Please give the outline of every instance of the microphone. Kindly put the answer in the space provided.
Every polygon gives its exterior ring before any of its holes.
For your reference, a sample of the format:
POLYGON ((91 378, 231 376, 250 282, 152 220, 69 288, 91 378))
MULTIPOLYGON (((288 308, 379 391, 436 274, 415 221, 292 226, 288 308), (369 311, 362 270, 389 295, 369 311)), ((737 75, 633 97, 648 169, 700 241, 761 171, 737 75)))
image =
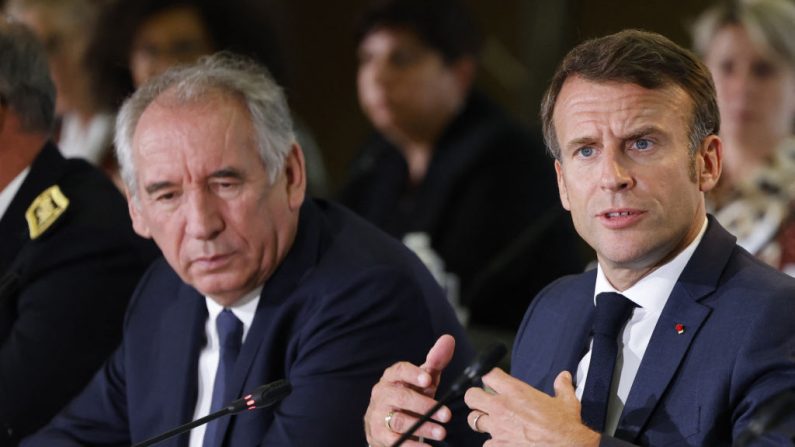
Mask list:
POLYGON ((160 442, 226 415, 236 414, 248 410, 254 410, 271 406, 278 402, 290 394, 292 390, 290 383, 283 379, 271 383, 260 386, 250 393, 228 404, 223 408, 215 412, 194 421, 184 424, 166 432, 134 445, 131 447, 147 447, 160 442))
POLYGON ((433 407, 424 414, 405 432, 400 437, 391 447, 398 447, 411 437, 420 427, 423 424, 431 419, 433 414, 443 406, 455 398, 464 394, 467 389, 475 385, 481 378, 485 374, 495 367, 500 360, 506 355, 507 349, 503 343, 495 343, 478 355, 473 363, 466 367, 462 373, 453 383, 450 388, 437 402, 433 407))

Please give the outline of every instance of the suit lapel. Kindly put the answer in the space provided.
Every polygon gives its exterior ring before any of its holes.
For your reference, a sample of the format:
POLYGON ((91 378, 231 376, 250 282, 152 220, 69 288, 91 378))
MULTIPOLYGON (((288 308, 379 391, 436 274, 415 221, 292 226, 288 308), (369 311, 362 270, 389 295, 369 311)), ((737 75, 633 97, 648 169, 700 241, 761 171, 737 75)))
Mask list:
POLYGON ((701 299, 713 292, 717 287, 720 276, 734 248, 734 239, 710 217, 707 232, 682 273, 667 302, 653 333, 632 386, 615 436, 634 442, 641 434, 647 422, 661 401, 694 339, 711 312, 711 308, 699 303, 701 299), (680 334, 676 327, 681 323, 685 331, 680 334))
MULTIPOLYGON (((328 236, 320 223, 323 218, 316 206, 311 200, 307 200, 301 208, 297 233, 294 243, 284 260, 263 287, 255 316, 235 364, 231 384, 225 392, 226 401, 232 401, 260 385, 283 378, 284 372, 274 369, 284 363, 285 350, 288 344, 286 340, 271 343, 279 337, 268 336, 268 331, 274 330, 272 321, 283 318, 279 313, 284 303, 314 266, 320 253, 324 238, 328 236), (273 364, 270 369, 272 377, 251 377, 250 373, 256 359, 264 359, 273 364)), ((223 441, 228 435, 227 431, 233 418, 226 417, 219 420, 218 430, 223 441)))
MULTIPOLYGON (((163 376, 162 383, 171 384, 168 398, 161 401, 163 417, 169 420, 164 426, 176 426, 192 419, 196 404, 198 383, 198 359, 200 351, 205 344, 205 325, 208 315, 204 297, 188 285, 180 285, 177 300, 161 314, 161 329, 163 336, 158 341, 161 345, 158 363, 160 372, 163 376)), ((189 434, 183 434, 178 438, 177 445, 188 446, 189 434)))

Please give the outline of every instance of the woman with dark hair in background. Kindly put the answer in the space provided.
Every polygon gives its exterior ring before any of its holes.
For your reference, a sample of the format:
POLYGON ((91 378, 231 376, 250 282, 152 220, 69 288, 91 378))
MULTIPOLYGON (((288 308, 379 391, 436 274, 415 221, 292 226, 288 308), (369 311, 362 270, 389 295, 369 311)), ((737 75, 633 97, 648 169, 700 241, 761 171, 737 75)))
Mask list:
MULTIPOLYGON (((209 0, 119 0, 111 5, 100 20, 102 39, 97 39, 90 51, 97 61, 101 61, 101 69, 118 73, 123 71, 136 88, 157 75, 176 65, 194 62, 199 58, 220 51, 229 51, 250 57, 265 65, 281 85, 284 85, 284 72, 276 47, 276 40, 268 25, 263 8, 255 8, 243 2, 221 2, 209 0)), ((297 137, 306 157, 309 190, 314 195, 324 196, 327 191, 327 175, 321 154, 308 129, 297 120, 297 137)))

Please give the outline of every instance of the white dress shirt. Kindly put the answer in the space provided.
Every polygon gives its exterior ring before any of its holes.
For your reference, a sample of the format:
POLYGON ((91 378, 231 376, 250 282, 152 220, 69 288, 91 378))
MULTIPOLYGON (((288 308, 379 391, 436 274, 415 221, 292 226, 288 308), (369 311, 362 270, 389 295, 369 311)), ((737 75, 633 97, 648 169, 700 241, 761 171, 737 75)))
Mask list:
MULTIPOLYGON (((594 294, 594 305, 598 294, 605 292, 619 292, 637 305, 623 330, 613 378, 604 431, 608 435, 614 434, 640 364, 662 311, 678 279, 705 233, 707 222, 706 218, 696 238, 672 260, 653 271, 626 290, 618 291, 612 286, 605 276, 601 266, 598 267, 594 294)), ((582 398, 591 357, 592 339, 589 343, 589 350, 579 362, 576 373, 576 395, 578 399, 582 398)))
POLYGON ((2 219, 9 206, 30 170, 28 166, 21 172, 4 188, 0 192, 0 220, 2 219))
MULTIPOLYGON (((198 366, 198 385, 197 400, 193 420, 203 417, 210 413, 215 376, 220 357, 220 346, 219 337, 216 326, 216 318, 225 308, 209 297, 205 297, 208 313, 208 318, 205 325, 205 331, 207 343, 200 352, 198 366)), ((243 324, 243 343, 254 319, 262 288, 260 287, 246 295, 229 309, 243 324)), ((191 430, 189 447, 202 447, 204 435, 206 430, 206 425, 202 425, 191 430)))

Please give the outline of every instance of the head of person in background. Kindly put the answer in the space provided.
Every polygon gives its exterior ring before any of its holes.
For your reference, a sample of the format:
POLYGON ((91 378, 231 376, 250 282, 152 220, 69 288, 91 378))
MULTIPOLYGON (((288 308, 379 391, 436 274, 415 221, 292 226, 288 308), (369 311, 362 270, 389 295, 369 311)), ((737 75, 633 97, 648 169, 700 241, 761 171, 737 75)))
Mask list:
POLYGON ((358 62, 357 86, 360 105, 372 125, 403 153, 409 165, 410 179, 416 184, 423 178, 433 146, 445 128, 461 109, 474 82, 480 38, 472 20, 459 3, 453 0, 442 0, 430 2, 419 0, 385 0, 374 3, 361 17, 356 35, 358 62))
POLYGON ((55 86, 48 72, 48 64, 44 56, 40 42, 36 41, 28 27, 0 20, 0 50, 4 60, 0 67, 0 193, 4 190, 8 184, 30 166, 50 136, 55 122, 54 107, 56 100, 55 86))
POLYGON ((56 131, 56 138, 60 149, 65 156, 83 158, 101 167, 113 178, 116 168, 111 148, 113 128, 113 114, 123 98, 130 90, 129 84, 122 78, 108 78, 106 72, 95 69, 95 61, 88 53, 93 41, 105 37, 96 34, 99 14, 106 3, 102 0, 10 0, 6 6, 8 16, 29 26, 43 43, 47 52, 50 71, 57 90, 56 115, 61 119, 56 131))
POLYGON ((275 45, 275 38, 261 10, 236 3, 229 4, 206 0, 120 0, 111 4, 104 12, 101 19, 102 34, 108 37, 91 49, 98 59, 112 60, 116 66, 125 68, 136 87, 157 75, 176 65, 193 63, 203 56, 225 50, 248 56, 267 66, 278 80, 282 74, 275 45))
POLYGON ((721 137, 724 142, 726 175, 723 180, 735 183, 742 182, 757 169, 770 163, 779 144, 786 138, 792 136, 795 129, 795 31, 795 3, 789 0, 742 0, 722 3, 704 12, 695 23, 693 29, 695 50, 700 54, 712 73, 715 84, 722 121, 721 137))
POLYGON ((725 150, 725 173, 716 189, 708 195, 708 207, 715 216, 738 240, 739 245, 774 267, 795 274, 795 181, 795 44, 795 3, 789 0, 738 0, 717 5, 702 14, 693 27, 695 48, 710 69, 716 86, 718 103, 723 123, 720 134, 725 150))
MULTIPOLYGON (((280 85, 288 85, 270 15, 264 6, 251 2, 220 2, 212 0, 118 0, 106 9, 100 20, 100 34, 107 38, 95 41, 90 54, 108 70, 122 72, 135 88, 172 67, 196 62, 199 58, 221 51, 229 51, 249 57, 264 65, 280 85)), ((299 118, 294 117, 297 137, 306 156, 310 192, 321 196, 327 194, 328 180, 322 155, 310 131, 299 118)))
POLYGON ((97 110, 98 105, 91 91, 91 80, 87 73, 84 61, 90 38, 90 30, 94 25, 98 12, 97 6, 93 0, 10 0, 5 7, 10 16, 31 28, 44 45, 47 52, 51 74, 57 90, 56 114, 60 116, 69 113, 75 113, 87 120, 97 110))

